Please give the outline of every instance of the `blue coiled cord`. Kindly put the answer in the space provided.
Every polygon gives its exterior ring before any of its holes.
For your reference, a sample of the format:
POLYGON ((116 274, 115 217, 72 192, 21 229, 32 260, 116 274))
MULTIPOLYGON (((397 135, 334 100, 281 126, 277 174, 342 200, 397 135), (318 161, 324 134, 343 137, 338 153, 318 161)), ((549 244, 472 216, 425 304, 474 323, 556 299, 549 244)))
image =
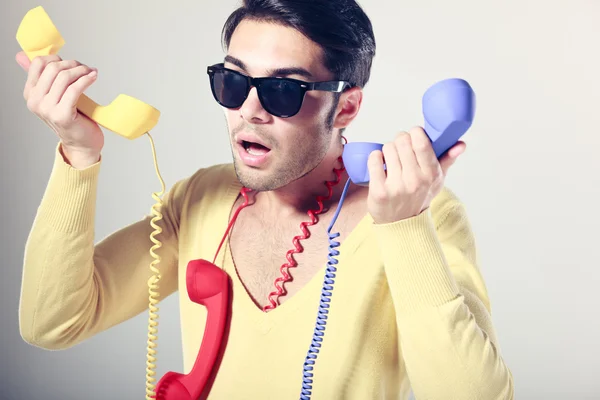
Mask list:
POLYGON ((351 181, 348 179, 343 190, 337 209, 327 230, 329 238, 329 248, 328 261, 324 279, 322 291, 316 323, 315 329, 310 347, 304 363, 302 388, 300 400, 309 400, 312 393, 313 374, 314 366, 323 340, 327 320, 333 288, 338 259, 333 258, 339 255, 339 251, 335 249, 341 244, 333 239, 341 235, 337 232, 332 234, 331 231, 335 223, 340 212, 351 181))

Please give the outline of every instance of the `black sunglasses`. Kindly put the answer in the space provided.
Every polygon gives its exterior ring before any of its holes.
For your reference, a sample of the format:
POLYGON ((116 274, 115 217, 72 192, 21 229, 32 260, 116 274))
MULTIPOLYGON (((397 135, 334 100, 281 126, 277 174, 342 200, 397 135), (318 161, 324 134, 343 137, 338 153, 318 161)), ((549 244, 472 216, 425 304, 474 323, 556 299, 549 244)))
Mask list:
POLYGON ((241 107, 247 98, 252 87, 256 87, 259 99, 262 106, 267 112, 277 117, 286 118, 291 117, 300 112, 306 92, 312 90, 324 91, 338 93, 351 86, 349 82, 343 81, 309 82, 289 78, 267 77, 253 78, 231 69, 225 68, 223 63, 207 67, 207 72, 209 76, 212 93, 216 101, 223 107, 233 109, 241 107))

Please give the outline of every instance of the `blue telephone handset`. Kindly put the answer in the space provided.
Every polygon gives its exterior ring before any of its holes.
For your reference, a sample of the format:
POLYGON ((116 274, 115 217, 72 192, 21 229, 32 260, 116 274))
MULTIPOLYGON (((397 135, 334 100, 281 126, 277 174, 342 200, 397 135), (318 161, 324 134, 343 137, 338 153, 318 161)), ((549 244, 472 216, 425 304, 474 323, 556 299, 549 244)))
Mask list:
MULTIPOLYGON (((424 129, 430 140, 435 153, 438 158, 444 154, 448 149, 455 145, 471 126, 475 111, 475 94, 469 83, 462 79, 453 78, 441 81, 430 87, 423 96, 422 103, 424 118, 424 129)), ((350 142, 345 145, 342 157, 351 181, 355 184, 364 186, 369 184, 369 175, 367 164, 369 154, 375 150, 381 150, 383 145, 379 143, 365 142, 350 142)))
MULTIPOLYGON (((330 311, 330 303, 336 276, 339 251, 335 248, 341 244, 336 240, 340 233, 332 233, 332 229, 341 210, 350 183, 363 186, 367 186, 369 182, 369 176, 367 164, 369 154, 375 150, 381 150, 383 145, 379 143, 365 142, 352 142, 345 144, 342 158, 350 179, 345 184, 338 206, 327 230, 330 244, 327 267, 325 273, 314 332, 303 366, 302 383, 300 400, 310 400, 312 392, 313 372, 319 352, 323 344, 328 315, 330 311)), ((425 93, 422 99, 422 103, 424 118, 424 129, 430 140, 435 153, 438 158, 454 145, 467 131, 471 127, 475 111, 475 95, 473 89, 465 80, 453 78, 441 81, 430 87, 425 93)))

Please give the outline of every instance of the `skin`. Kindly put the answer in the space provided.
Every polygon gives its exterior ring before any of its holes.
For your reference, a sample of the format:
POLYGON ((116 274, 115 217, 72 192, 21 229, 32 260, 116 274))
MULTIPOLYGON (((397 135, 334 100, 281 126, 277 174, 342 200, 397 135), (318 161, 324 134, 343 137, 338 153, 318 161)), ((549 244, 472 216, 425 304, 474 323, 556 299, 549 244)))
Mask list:
POLYGON ((394 223, 417 216, 429 208, 431 202, 440 192, 444 185, 445 178, 450 168, 464 151, 466 147, 465 143, 460 141, 452 147, 438 160, 424 130, 420 127, 415 127, 406 132, 400 132, 394 141, 384 144, 382 151, 377 151, 370 154, 368 161, 370 180, 367 208, 376 224, 394 223), (387 171, 382 170, 385 161, 387 171))
MULTIPOLYGON (((256 197, 256 206, 265 205, 270 211, 287 217, 295 215, 304 216, 307 209, 314 207, 315 195, 327 193, 323 182, 334 179, 333 169, 342 167, 338 160, 343 150, 341 137, 339 130, 348 126, 358 113, 362 99, 362 89, 354 88, 343 93, 338 103, 334 105, 334 94, 325 92, 307 91, 301 111, 291 118, 279 118, 271 115, 262 108, 255 88, 252 89, 247 100, 238 110, 224 109, 232 143, 236 143, 237 134, 243 131, 250 132, 257 136, 271 149, 267 163, 258 168, 246 166, 241 160, 236 148, 232 149, 234 165, 239 179, 246 186, 260 192, 256 197)), ((273 71, 279 69, 303 69, 306 73, 277 74, 276 76, 293 78, 308 81, 327 81, 335 78, 324 66, 322 51, 319 46, 295 30, 276 24, 246 20, 239 24, 232 36, 224 66, 254 77, 271 76, 273 71)), ((334 198, 339 197, 343 185, 337 185, 334 198)), ((348 177, 344 173, 342 182, 348 177)))
POLYGON ((16 54, 16 61, 27 73, 27 78, 24 86, 23 95, 29 110, 43 121, 56 133, 60 140, 62 153, 66 161, 71 164, 74 168, 83 169, 97 162, 104 144, 104 138, 101 128, 96 123, 77 111, 75 105, 82 93, 96 81, 98 73, 97 69, 82 64, 75 60, 62 60, 58 55, 40 56, 30 61, 24 51, 16 54))

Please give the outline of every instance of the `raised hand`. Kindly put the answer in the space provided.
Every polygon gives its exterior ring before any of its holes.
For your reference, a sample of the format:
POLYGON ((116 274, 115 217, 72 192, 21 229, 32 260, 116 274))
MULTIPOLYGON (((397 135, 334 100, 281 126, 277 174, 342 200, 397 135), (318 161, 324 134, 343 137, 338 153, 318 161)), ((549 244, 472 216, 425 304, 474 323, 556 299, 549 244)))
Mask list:
POLYGON ((46 123, 58 136, 61 142, 61 149, 70 164, 76 168, 84 168, 98 161, 104 144, 104 135, 98 124, 77 111, 76 105, 82 93, 97 80, 97 70, 74 60, 62 60, 58 55, 39 56, 30 61, 24 51, 16 54, 16 62, 28 73, 23 93, 28 109, 46 123))
POLYGON ((439 193, 443 186, 445 178, 449 169, 464 151, 466 146, 464 142, 460 141, 450 149, 438 160, 434 152, 428 137, 423 129, 418 126, 409 131, 399 133, 394 141, 384 144, 382 151, 375 151, 370 154, 368 161, 369 174, 370 178, 368 200, 368 210, 376 224, 391 223, 416 216, 428 208, 433 198, 439 193), (384 171, 384 162, 387 167, 384 171))

